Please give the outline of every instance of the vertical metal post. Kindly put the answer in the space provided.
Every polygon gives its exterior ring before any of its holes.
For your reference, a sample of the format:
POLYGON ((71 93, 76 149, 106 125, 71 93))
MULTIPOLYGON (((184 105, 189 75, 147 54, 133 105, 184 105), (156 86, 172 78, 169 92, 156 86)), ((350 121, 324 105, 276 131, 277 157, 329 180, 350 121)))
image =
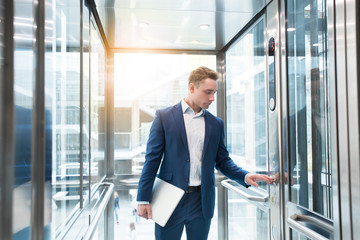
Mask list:
POLYGON ((83 133, 84 119, 83 115, 84 111, 83 106, 84 108, 83 97, 83 90, 84 83, 83 85, 84 78, 83 69, 84 71, 83 62, 83 50, 84 52, 83 45, 83 7, 84 5, 83 0, 80 0, 80 53, 80 109, 80 129, 79 134, 80 134, 79 138, 80 144, 80 155, 79 159, 80 163, 80 180, 79 178, 80 184, 79 190, 80 202, 80 208, 83 208, 83 155, 83 133))
POLYGON ((14 1, 1 1, 0 10, 1 11, 0 18, 3 22, 1 23, 3 31, 2 41, 0 45, 2 49, 2 57, 0 60, 1 67, 0 68, 0 126, 0 184, 0 238, 6 240, 12 239, 12 207, 14 179, 14 42, 13 38, 14 34, 14 27, 13 23, 14 15, 14 1))
POLYGON ((329 106, 335 106, 333 109, 334 112, 329 114, 330 118, 330 124, 331 128, 330 136, 335 136, 330 139, 330 155, 332 166, 332 172, 331 179, 333 192, 332 196, 333 202, 333 206, 334 234, 334 239, 341 239, 340 203, 339 192, 340 192, 339 183, 339 178, 338 171, 339 167, 338 148, 338 134, 337 136, 338 128, 338 120, 336 116, 338 115, 338 109, 336 97, 337 96, 336 79, 336 43, 335 39, 336 35, 335 18, 335 0, 330 0, 327 2, 328 12, 328 24, 327 22, 328 30, 328 60, 329 66, 328 71, 329 83, 329 95, 334 97, 330 98, 329 106))
MULTIPOLYGON (((281 27, 284 23, 282 17, 285 10, 284 5, 281 5, 281 0, 276 0, 276 14, 277 24, 276 28, 278 40, 278 52, 276 60, 278 64, 275 70, 277 74, 276 77, 278 82, 276 91, 277 91, 279 105, 278 106, 278 147, 279 167, 280 173, 285 173, 285 157, 284 118, 284 106, 287 107, 285 103, 287 100, 287 94, 284 88, 282 76, 283 76, 283 68, 286 69, 282 63, 284 63, 286 55, 286 50, 282 49, 282 47, 286 41, 286 36, 280 32, 282 29, 281 27)), ((280 239, 285 239, 285 178, 284 174, 281 174, 279 191, 280 191, 280 216, 280 239)))
POLYGON ((356 0, 346 0, 345 12, 346 44, 346 55, 347 87, 348 115, 349 130, 348 135, 349 146, 348 150, 349 154, 349 180, 350 195, 349 204, 351 208, 352 239, 358 239, 360 232, 359 224, 360 222, 360 203, 360 163, 359 159, 360 153, 360 105, 360 82, 359 84, 360 76, 360 52, 359 48, 360 30, 360 15, 359 17, 360 9, 360 3, 356 0))
MULTIPOLYGON (((110 180, 115 181, 114 172, 115 174, 114 167, 115 169, 114 160, 114 109, 115 111, 114 104, 114 52, 106 48, 106 80, 105 78, 106 83, 105 100, 106 124, 105 129, 106 133, 105 137, 106 145, 106 178, 110 180)), ((106 238, 104 239, 114 239, 114 198, 113 194, 104 214, 105 219, 104 223, 106 238)))
MULTIPOLYGON (((285 173, 285 165, 290 166, 289 161, 289 151, 285 151, 285 146, 289 146, 289 128, 289 124, 286 124, 287 119, 289 119, 288 112, 288 101, 289 103, 287 76, 287 36, 286 32, 288 21, 286 12, 287 6, 287 0, 278 0, 277 4, 278 24, 279 48, 279 64, 280 62, 279 77, 279 95, 280 97, 278 101, 280 103, 279 110, 279 141, 279 152, 281 155, 280 173, 285 173)), ((290 238, 290 229, 286 227, 285 219, 286 215, 286 210, 285 206, 288 199, 288 193, 290 190, 290 186, 286 183, 284 174, 281 174, 281 180, 280 211, 280 233, 281 239, 286 239, 290 238)))
POLYGON ((92 74, 91 61, 92 48, 91 33, 92 29, 91 24, 91 11, 87 20, 88 20, 89 32, 89 74, 88 94, 89 102, 88 101, 89 108, 88 106, 89 110, 88 114, 89 116, 88 122, 89 120, 88 138, 88 142, 89 150, 88 148, 89 153, 89 157, 88 162, 89 160, 88 167, 89 165, 88 174, 89 172, 88 180, 89 178, 88 185, 89 192, 88 197, 88 201, 90 204, 91 200, 91 171, 92 173, 91 164, 91 160, 92 156, 91 149, 91 136, 92 138, 91 129, 91 122, 92 124, 91 117, 91 98, 92 100, 91 92, 91 88, 92 84, 91 83, 92 79, 91 72, 92 74))
MULTIPOLYGON (((338 197, 339 211, 339 225, 335 221, 335 225, 341 228, 340 239, 353 239, 352 236, 353 230, 351 222, 351 188, 350 181, 351 183, 350 164, 349 141, 350 123, 348 118, 349 114, 349 103, 347 97, 348 93, 347 58, 347 39, 346 16, 346 1, 342 0, 335 0, 334 4, 335 8, 335 22, 334 24, 336 48, 335 53, 336 77, 337 105, 339 106, 337 109, 338 145, 337 143, 338 151, 338 160, 336 161, 337 171, 337 185, 334 189, 334 194, 338 194, 337 199, 338 197)), ((336 229, 335 228, 336 234, 339 234, 336 229)))
POLYGON ((106 75, 105 84, 106 88, 105 95, 105 100, 106 124, 105 128, 106 138, 105 137, 106 145, 105 143, 106 149, 106 161, 107 171, 106 169, 107 178, 114 178, 114 52, 106 49, 106 75))
MULTIPOLYGON (((218 81, 217 104, 217 116, 221 118, 224 122, 225 130, 226 134, 226 122, 227 124, 226 117, 226 95, 225 72, 225 52, 219 52, 216 57, 217 59, 217 71, 220 76, 218 81)), ((218 182, 222 178, 217 178, 216 184, 217 186, 218 206, 217 204, 218 211, 218 239, 228 240, 228 214, 227 203, 228 205, 227 198, 227 190, 218 182)), ((226 143, 226 138, 225 141, 226 143)))
POLYGON ((45 56, 45 0, 34 1, 34 23, 36 27, 34 29, 35 33, 34 52, 34 62, 35 82, 33 92, 34 96, 33 101, 32 130, 33 130, 32 141, 32 162, 31 167, 32 187, 31 226, 31 239, 36 240, 44 239, 44 211, 45 167, 45 93, 44 89, 45 81, 45 64, 44 60, 45 56))

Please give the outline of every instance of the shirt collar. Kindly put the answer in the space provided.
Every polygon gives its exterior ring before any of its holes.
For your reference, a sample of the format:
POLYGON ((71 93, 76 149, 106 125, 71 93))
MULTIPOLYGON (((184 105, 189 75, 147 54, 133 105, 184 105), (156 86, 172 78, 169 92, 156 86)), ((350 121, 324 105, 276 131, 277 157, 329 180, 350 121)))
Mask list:
MULTIPOLYGON (((182 110, 183 114, 187 112, 188 111, 192 111, 190 112, 194 113, 193 109, 188 105, 184 99, 183 98, 181 102, 182 110)), ((196 116, 203 116, 205 113, 204 109, 201 109, 200 112, 197 113, 196 116)))

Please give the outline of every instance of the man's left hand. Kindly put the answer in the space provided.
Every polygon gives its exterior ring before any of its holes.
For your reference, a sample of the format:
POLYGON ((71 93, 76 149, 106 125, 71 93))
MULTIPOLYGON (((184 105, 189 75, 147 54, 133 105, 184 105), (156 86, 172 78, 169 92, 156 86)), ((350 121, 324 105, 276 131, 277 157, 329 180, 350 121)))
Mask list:
POLYGON ((246 177, 246 182, 251 185, 255 187, 258 187, 258 184, 256 182, 266 181, 269 185, 270 184, 274 182, 274 180, 273 178, 266 175, 260 174, 248 174, 246 177))

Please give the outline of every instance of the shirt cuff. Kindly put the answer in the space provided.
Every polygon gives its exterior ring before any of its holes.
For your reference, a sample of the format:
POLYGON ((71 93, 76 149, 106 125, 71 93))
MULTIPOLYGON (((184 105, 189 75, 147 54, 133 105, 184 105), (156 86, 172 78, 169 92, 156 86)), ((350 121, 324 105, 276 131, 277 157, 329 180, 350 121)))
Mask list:
POLYGON ((149 204, 149 202, 147 201, 137 201, 137 204, 149 204))
POLYGON ((244 181, 246 185, 251 185, 246 181, 246 177, 251 173, 247 173, 245 176, 244 181))

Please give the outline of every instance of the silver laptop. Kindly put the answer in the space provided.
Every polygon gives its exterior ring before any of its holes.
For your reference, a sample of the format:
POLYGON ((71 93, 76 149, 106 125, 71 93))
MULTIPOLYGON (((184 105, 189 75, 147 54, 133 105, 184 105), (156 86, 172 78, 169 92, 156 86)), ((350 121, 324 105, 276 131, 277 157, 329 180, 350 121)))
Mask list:
POLYGON ((175 209, 184 194, 184 190, 164 181, 159 178, 156 178, 154 184, 151 203, 150 203, 152 211, 152 219, 158 224, 163 227, 164 227, 175 209))

